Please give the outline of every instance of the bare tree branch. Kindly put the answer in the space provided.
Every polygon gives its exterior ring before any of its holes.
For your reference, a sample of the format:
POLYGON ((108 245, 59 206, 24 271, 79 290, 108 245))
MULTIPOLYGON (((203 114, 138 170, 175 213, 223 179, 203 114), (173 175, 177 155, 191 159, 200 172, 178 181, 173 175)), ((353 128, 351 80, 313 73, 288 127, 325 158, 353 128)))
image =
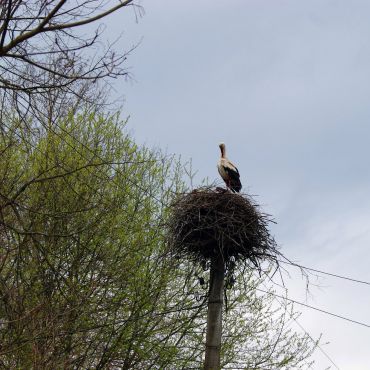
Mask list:
POLYGON ((16 91, 27 94, 38 94, 50 89, 68 89, 69 93, 74 93, 73 85, 84 79, 96 81, 128 75, 123 65, 128 53, 118 54, 113 49, 113 44, 102 48, 99 42, 103 30, 98 26, 90 36, 80 37, 78 29, 82 26, 96 22, 125 7, 132 6, 137 7, 132 0, 119 1, 115 0, 87 0, 79 1, 53 0, 46 1, 42 0, 20 1, 5 0, 0 2, 0 89, 16 91), (96 55, 91 55, 92 50, 96 55))

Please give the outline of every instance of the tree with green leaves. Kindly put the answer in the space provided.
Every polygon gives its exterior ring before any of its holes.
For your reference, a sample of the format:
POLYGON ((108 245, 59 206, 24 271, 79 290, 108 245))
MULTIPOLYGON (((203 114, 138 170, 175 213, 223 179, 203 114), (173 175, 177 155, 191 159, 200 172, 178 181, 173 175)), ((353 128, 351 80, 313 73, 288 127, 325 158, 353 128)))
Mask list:
POLYGON ((38 133, 36 137, 22 130, 15 120, 3 134, 1 145, 1 251, 0 290, 1 297, 0 356, 3 366, 17 368, 100 368, 115 364, 134 369, 138 363, 149 363, 160 353, 162 359, 175 350, 157 333, 165 334, 183 324, 179 318, 194 302, 162 300, 174 275, 163 257, 163 234, 160 229, 165 209, 162 204, 182 185, 170 159, 157 152, 137 147, 128 136, 122 134, 122 127, 117 118, 92 115, 70 116, 55 129, 38 133))

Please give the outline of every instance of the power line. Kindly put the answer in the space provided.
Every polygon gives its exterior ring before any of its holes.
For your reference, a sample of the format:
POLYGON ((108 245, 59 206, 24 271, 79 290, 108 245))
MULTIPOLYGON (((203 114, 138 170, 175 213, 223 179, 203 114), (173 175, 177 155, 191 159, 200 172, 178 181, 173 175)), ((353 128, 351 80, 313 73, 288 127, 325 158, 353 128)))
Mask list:
POLYGON ((294 300, 290 298, 284 297, 274 293, 265 291, 261 289, 257 288, 256 289, 256 290, 264 293, 267 294, 275 296, 279 298, 287 300, 292 302, 306 307, 326 314, 332 316, 339 318, 343 320, 347 321, 366 327, 370 328, 370 325, 365 323, 354 320, 347 317, 330 312, 310 305, 294 300))
POLYGON ((370 282, 369 282, 362 280, 355 279, 347 276, 343 276, 338 274, 331 273, 316 269, 308 267, 292 262, 289 260, 285 261, 281 260, 278 260, 279 263, 282 263, 297 267, 302 269, 315 272, 345 280, 351 281, 357 283, 365 284, 370 286, 370 282))
MULTIPOLYGON (((293 315, 294 314, 290 313, 290 316, 301 329, 308 337, 318 348, 321 352, 332 364, 336 369, 340 370, 338 366, 336 364, 332 359, 324 350, 312 337, 308 332, 299 322, 293 315)), ((283 308, 283 303, 279 300, 277 296, 275 295, 274 299, 279 303, 282 308, 283 308)))
POLYGON ((303 330, 313 343, 315 343, 321 352, 334 366, 336 368, 339 370, 340 370, 339 368, 329 355, 324 351, 322 347, 318 345, 312 337, 299 322, 295 317, 291 316, 297 325, 303 330))
MULTIPOLYGON (((322 353, 334 366, 336 368, 339 370, 341 370, 339 368, 332 359, 324 350, 312 337, 308 332, 299 322, 294 316, 291 312, 290 315, 290 316, 301 329, 309 338, 319 349, 322 353)), ((274 298, 280 305, 283 309, 283 303, 279 300, 277 296, 275 294, 274 298)), ((267 287, 263 281, 262 284, 266 287, 267 289, 267 287)), ((285 287, 281 286, 283 289, 287 289, 285 287)), ((268 277, 269 277, 266 273, 264 274, 268 277)))

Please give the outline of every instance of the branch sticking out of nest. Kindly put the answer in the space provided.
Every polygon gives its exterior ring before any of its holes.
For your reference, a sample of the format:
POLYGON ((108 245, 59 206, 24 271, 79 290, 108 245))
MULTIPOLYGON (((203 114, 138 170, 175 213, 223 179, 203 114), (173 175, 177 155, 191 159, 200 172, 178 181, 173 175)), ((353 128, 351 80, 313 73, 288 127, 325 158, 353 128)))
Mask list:
POLYGON ((257 204, 248 195, 232 193, 222 188, 215 188, 203 187, 181 195, 172 205, 172 215, 169 225, 169 234, 172 251, 179 257, 189 257, 202 263, 206 262, 221 254, 227 267, 240 261, 253 263, 261 271, 261 262, 266 260, 276 263, 276 257, 278 253, 275 240, 269 233, 268 224, 272 221, 268 215, 260 212, 257 204))

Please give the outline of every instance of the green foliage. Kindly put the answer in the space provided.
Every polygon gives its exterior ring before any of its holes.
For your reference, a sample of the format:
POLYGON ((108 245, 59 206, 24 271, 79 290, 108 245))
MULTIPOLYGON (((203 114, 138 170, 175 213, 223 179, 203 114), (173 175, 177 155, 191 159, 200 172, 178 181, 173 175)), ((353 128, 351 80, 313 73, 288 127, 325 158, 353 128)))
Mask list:
MULTIPOLYGON (((164 309, 158 303, 173 275, 163 257, 162 205, 179 186, 178 173, 172 172, 172 159, 167 159, 160 153, 137 147, 128 136, 122 134, 122 125, 117 117, 90 116, 70 117, 51 130, 45 130, 31 143, 31 138, 19 140, 19 128, 15 121, 1 141, 2 221, 1 239, 2 243, 0 280, 2 300, 0 306, 1 326, 0 331, 3 366, 24 368, 63 367, 103 367, 115 363, 132 368, 135 364, 150 361, 154 346, 160 354, 162 341, 152 341, 163 319, 156 316, 164 309)), ((173 356, 174 349, 164 349, 163 357, 173 356)), ((166 327, 171 324, 167 318, 166 327)))

